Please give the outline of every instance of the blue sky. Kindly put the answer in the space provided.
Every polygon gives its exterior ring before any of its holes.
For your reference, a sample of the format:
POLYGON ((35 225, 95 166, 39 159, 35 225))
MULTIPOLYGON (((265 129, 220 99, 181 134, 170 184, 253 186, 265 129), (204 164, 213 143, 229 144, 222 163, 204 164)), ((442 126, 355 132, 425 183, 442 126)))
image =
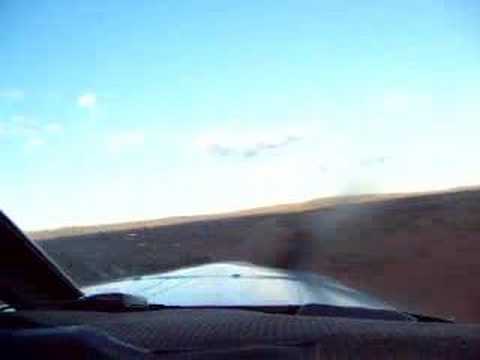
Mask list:
POLYGON ((480 121, 480 4, 476 1, 404 1, 400 2, 356 1, 264 1, 140 1, 136 2, 4 1, 0 4, 0 69, 0 207, 25 229, 35 229, 225 211, 332 195, 372 192, 410 192, 480 184, 480 168, 478 164, 480 121))

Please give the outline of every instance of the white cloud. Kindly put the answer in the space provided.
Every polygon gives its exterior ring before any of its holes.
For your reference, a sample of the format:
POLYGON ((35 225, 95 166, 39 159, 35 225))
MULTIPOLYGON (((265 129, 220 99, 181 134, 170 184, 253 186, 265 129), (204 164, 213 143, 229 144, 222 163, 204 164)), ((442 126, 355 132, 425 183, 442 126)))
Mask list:
POLYGON ((84 108, 90 110, 96 107, 97 103, 97 97, 95 93, 87 93, 80 95, 77 99, 77 105, 82 108, 84 108))
POLYGON ((432 104, 432 99, 430 96, 421 94, 412 94, 400 92, 390 92, 383 95, 380 100, 381 107, 385 112, 392 113, 401 113, 415 111, 427 110, 431 108, 432 104))
POLYGON ((44 131, 49 134, 59 134, 63 133, 63 127, 61 124, 57 123, 49 123, 44 126, 44 131))
POLYGON ((384 165, 387 161, 391 160, 391 156, 375 156, 366 158, 360 160, 359 165, 362 167, 370 167, 380 165, 384 165))
POLYGON ((256 135, 248 134, 236 135, 229 133, 217 133, 201 137, 197 139, 197 145, 199 146, 210 154, 219 156, 238 155, 245 157, 254 157, 266 151, 282 148, 302 139, 303 137, 296 133, 291 132, 287 133, 274 135, 269 134, 263 135, 262 134, 256 135))
POLYGON ((141 131, 130 131, 121 133, 113 134, 107 137, 106 143, 107 147, 110 152, 115 153, 121 152, 128 149, 136 148, 140 146, 144 145, 145 139, 145 134, 141 131))
POLYGON ((4 90, 0 90, 0 98, 12 101, 20 101, 24 99, 25 95, 24 91, 23 91, 19 89, 2 89, 4 90))
POLYGON ((45 144, 46 142, 44 138, 38 137, 33 137, 29 139, 28 139, 26 143, 27 146, 30 147, 40 146, 45 144))
POLYGON ((6 128, 8 133, 12 135, 28 136, 32 135, 36 135, 42 132, 42 127, 33 120, 22 115, 16 115, 11 117, 11 118, 6 124, 6 128))
POLYGON ((15 139, 19 139, 25 143, 28 147, 41 145, 45 144, 50 137, 59 134, 63 132, 63 127, 57 123, 48 123, 44 124, 40 122, 22 115, 15 115, 6 121, 0 122, 0 136, 7 137, 15 139))

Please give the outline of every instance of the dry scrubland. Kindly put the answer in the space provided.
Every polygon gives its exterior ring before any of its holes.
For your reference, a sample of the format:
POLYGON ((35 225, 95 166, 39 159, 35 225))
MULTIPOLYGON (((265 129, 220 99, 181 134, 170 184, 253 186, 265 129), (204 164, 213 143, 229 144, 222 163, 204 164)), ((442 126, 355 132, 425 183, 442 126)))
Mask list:
POLYGON ((139 274, 153 273, 182 266, 215 261, 240 260, 284 268, 313 270, 332 276, 351 286, 368 291, 404 309, 450 317, 454 316, 459 321, 480 321, 480 190, 470 189, 438 193, 408 196, 402 195, 343 197, 317 200, 301 204, 285 205, 221 215, 178 218, 114 225, 65 229, 30 234, 70 274, 79 285, 86 285, 139 274))

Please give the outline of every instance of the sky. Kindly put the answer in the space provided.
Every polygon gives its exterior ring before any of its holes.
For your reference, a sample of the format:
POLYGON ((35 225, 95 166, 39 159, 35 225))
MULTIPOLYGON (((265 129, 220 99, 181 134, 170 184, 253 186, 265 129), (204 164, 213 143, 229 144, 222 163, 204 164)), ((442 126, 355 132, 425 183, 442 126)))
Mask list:
POLYGON ((476 1, 237 1, 41 1, 0 1, 0 164, 0 208, 25 230, 149 219, 171 216, 212 213, 347 194, 425 191, 480 184, 480 140, 480 3, 476 1))

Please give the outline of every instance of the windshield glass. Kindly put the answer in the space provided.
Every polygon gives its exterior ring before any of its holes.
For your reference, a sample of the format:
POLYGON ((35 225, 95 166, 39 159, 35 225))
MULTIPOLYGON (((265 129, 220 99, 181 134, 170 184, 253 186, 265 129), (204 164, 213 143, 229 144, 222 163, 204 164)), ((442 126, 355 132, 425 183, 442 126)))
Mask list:
POLYGON ((153 288, 158 299, 172 303, 187 298, 215 305, 221 302, 298 303, 315 301, 348 304, 337 299, 364 295, 376 298, 361 304, 383 303, 401 309, 479 322, 480 287, 471 281, 479 275, 480 195, 479 143, 480 121, 480 7, 477 1, 403 1, 399 2, 355 1, 133 1, 31 2, 6 0, 0 6, 0 69, 0 196, 2 210, 30 235, 77 284, 92 292, 118 290, 146 295, 153 288), (168 277, 159 273, 191 267, 168 277), (225 292, 238 291, 226 300, 225 292))

